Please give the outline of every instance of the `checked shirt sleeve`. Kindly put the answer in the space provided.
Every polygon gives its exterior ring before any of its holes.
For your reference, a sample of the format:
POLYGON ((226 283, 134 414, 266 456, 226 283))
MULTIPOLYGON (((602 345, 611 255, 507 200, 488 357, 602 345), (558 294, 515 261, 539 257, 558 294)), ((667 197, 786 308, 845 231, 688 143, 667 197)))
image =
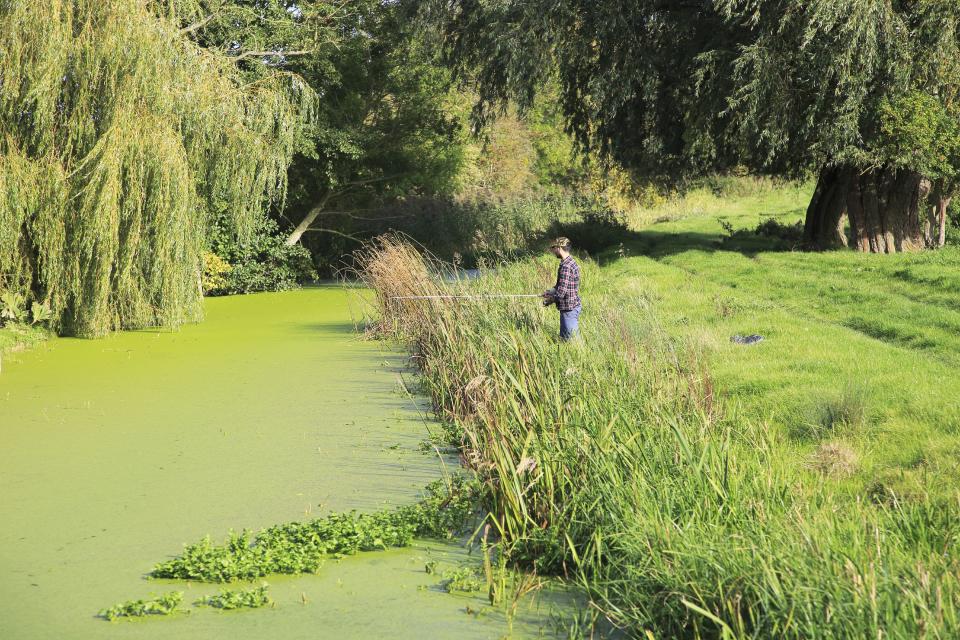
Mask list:
POLYGON ((569 296, 575 286, 575 281, 570 262, 565 260, 559 264, 557 280, 555 288, 555 296, 558 300, 569 296))

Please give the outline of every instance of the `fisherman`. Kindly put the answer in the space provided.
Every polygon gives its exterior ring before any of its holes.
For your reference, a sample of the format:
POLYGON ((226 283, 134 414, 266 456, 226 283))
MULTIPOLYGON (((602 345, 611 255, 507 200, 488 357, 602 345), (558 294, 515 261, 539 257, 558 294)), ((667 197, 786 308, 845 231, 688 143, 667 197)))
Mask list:
POLYGON ((556 304, 560 314, 560 339, 566 342, 578 334, 578 320, 582 307, 579 295, 580 273, 580 267, 570 254, 571 242, 567 237, 558 237, 551 243, 550 250, 560 261, 555 287, 546 291, 542 294, 544 307, 556 304))

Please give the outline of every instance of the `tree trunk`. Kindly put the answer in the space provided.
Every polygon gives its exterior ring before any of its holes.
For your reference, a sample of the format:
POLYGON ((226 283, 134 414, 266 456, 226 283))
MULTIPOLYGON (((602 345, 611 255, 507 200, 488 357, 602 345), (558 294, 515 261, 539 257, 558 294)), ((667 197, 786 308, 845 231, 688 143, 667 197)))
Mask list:
POLYGON ((952 199, 947 195, 947 190, 942 179, 932 187, 927 208, 928 216, 925 227, 926 244, 930 248, 942 248, 945 244, 947 210, 952 199))
POLYGON ((845 198, 850 184, 850 171, 845 168, 832 167, 821 170, 816 189, 807 210, 805 225, 805 243, 816 248, 829 248, 847 245, 847 241, 842 231, 842 218, 846 208, 845 198))
POLYGON ((931 182, 916 172, 883 168, 862 169, 849 166, 823 168, 819 176, 817 186, 807 211, 805 226, 805 243, 810 248, 825 249, 847 246, 859 251, 877 253, 890 253, 919 250, 931 245, 929 227, 923 228, 930 206, 931 182), (844 216, 850 225, 848 237, 843 232, 844 216))
POLYGON ((311 208, 301 221, 286 239, 286 245, 291 246, 297 243, 305 232, 309 229, 311 225, 323 211, 330 197, 328 192, 311 208))
POLYGON ((947 211, 951 201, 951 198, 947 197, 948 198, 943 198, 938 202, 939 214, 939 232, 936 247, 940 248, 945 246, 946 238, 946 229, 947 211))

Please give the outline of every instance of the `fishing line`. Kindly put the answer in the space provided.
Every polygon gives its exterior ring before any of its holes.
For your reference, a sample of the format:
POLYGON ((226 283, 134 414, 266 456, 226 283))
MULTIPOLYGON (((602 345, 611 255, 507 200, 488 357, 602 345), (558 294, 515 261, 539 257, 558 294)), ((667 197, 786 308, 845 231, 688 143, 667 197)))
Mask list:
POLYGON ((440 299, 477 299, 500 298, 541 298, 543 294, 478 294, 474 295, 435 295, 413 296, 395 296, 388 298, 391 300, 417 300, 440 299))

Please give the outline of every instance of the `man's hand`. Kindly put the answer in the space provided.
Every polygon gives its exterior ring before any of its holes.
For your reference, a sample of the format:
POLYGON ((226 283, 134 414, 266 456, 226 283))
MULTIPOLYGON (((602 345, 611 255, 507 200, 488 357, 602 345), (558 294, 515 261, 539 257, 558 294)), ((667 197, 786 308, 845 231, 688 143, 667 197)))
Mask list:
POLYGON ((555 293, 555 289, 550 289, 542 293, 543 301, 543 306, 550 306, 556 302, 555 293))

